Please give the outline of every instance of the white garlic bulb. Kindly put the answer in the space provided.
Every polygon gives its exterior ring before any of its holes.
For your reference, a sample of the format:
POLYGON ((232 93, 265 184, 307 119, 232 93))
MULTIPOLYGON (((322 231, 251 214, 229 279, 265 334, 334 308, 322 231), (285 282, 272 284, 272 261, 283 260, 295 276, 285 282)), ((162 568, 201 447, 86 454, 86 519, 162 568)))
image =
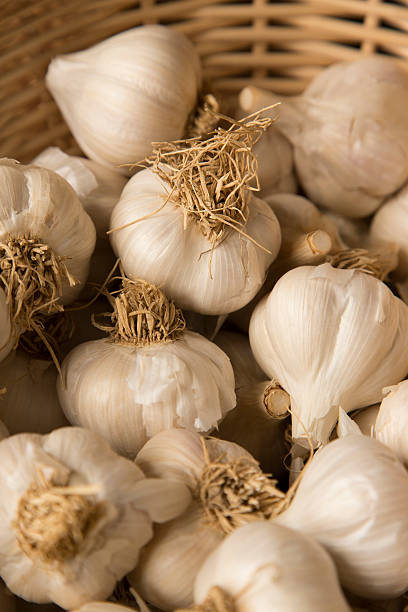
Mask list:
POLYGON ((111 223, 111 240, 114 251, 121 260, 125 273, 131 278, 145 278, 161 287, 182 308, 203 314, 216 315, 229 313, 243 306, 252 299, 263 283, 267 269, 278 253, 281 239, 279 223, 267 204, 253 195, 257 180, 256 160, 251 148, 272 120, 255 117, 236 122, 232 120, 229 129, 218 127, 209 139, 184 141, 174 144, 161 142, 147 162, 153 166, 141 171, 128 182, 112 214, 111 223))
POLYGON ((171 141, 183 137, 186 123, 196 104, 198 91, 201 81, 199 58, 190 41, 182 34, 168 27, 157 25, 146 25, 117 34, 85 50, 56 57, 49 66, 46 78, 46 83, 81 148, 91 159, 120 171, 127 171, 118 165, 138 162, 151 152, 152 142, 167 140, 171 141))
POLYGON ((252 354, 247 336, 229 331, 221 331, 216 337, 215 342, 230 358, 234 372, 237 405, 235 409, 229 412, 221 422, 215 435, 219 438, 237 443, 251 453, 253 457, 259 461, 264 472, 270 472, 277 478, 284 476, 286 472, 283 459, 287 452, 287 448, 285 440, 285 432, 287 425, 285 418, 289 413, 290 403, 290 397, 279 385, 276 381, 267 380, 267 377, 258 366, 252 354))
POLYGON ((226 603, 225 608, 213 608, 234 612, 252 612, 256 611, 281 612, 327 612, 351 612, 340 587, 333 562, 324 549, 313 539, 291 529, 265 521, 259 521, 240 528, 226 538, 206 560, 196 578, 194 588, 194 601, 200 605, 197 610, 206 610, 204 602, 211 602, 211 589, 219 588, 221 602, 224 594, 226 603), (230 600, 232 605, 228 606, 230 600))
POLYGON ((342 586, 355 594, 374 599, 397 597, 408 588, 408 516, 405 509, 408 502, 408 474, 393 452, 378 441, 361 435, 351 434, 332 442, 317 452, 303 474, 296 493, 288 509, 275 520, 279 523, 301 531, 316 538, 330 553, 336 564, 342 586))
POLYGON ((367 216, 376 210, 386 197, 398 190, 408 178, 408 116, 405 110, 408 103, 408 77, 405 70, 392 59, 377 54, 350 62, 336 63, 319 73, 301 96, 285 98, 249 87, 242 91, 240 101, 243 109, 247 112, 281 101, 277 126, 294 145, 295 164, 299 180, 308 197, 317 204, 334 210, 343 215, 357 218, 367 216))
POLYGON ((260 302, 252 315, 249 332, 252 351, 258 363, 268 376, 277 378, 282 386, 291 396, 293 439, 308 448, 310 440, 314 446, 326 443, 336 422, 340 405, 346 412, 369 405, 381 400, 383 386, 398 383, 408 371, 408 346, 406 340, 408 332, 408 307, 388 289, 385 284, 373 277, 360 271, 336 269, 327 263, 316 267, 310 266, 295 268, 284 275, 277 283, 271 293, 260 302))
POLYGON ((172 429, 158 434, 146 443, 135 460, 147 476, 178 480, 189 487, 194 500, 184 514, 155 530, 154 538, 143 550, 139 566, 128 576, 128 580, 146 600, 168 612, 176 607, 187 607, 193 602, 193 580, 209 552, 213 551, 226 535, 242 524, 271 516, 285 497, 276 487, 276 483, 261 472, 256 461, 241 447, 233 443, 212 438, 204 440, 196 433, 178 429, 172 429))
POLYGON ((408 467, 408 380, 404 380, 398 384, 384 389, 385 396, 380 405, 375 423, 375 438, 392 449, 396 454, 402 463, 408 467))
POLYGON ((78 296, 87 278, 90 260, 95 244, 95 228, 71 186, 59 175, 50 170, 30 165, 24 166, 14 160, 2 159, 0 165, 0 256, 2 260, 2 285, 8 287, 7 299, 11 308, 13 325, 18 335, 27 328, 37 331, 41 325, 36 318, 54 312, 78 296))
POLYGON ((160 431, 176 426, 204 432, 210 431, 235 404, 234 377, 229 359, 216 345, 198 334, 186 330, 183 315, 157 288, 144 281, 136 283, 124 280, 124 290, 114 300, 115 313, 113 317, 116 322, 111 328, 111 337, 82 344, 71 351, 62 364, 62 374, 65 385, 59 378, 58 391, 60 403, 69 421, 96 431, 108 440, 114 449, 123 454, 134 457, 147 440, 160 431))
POLYGON ((115 454, 103 439, 86 429, 66 427, 45 436, 35 434, 19 434, 0 441, 0 485, 2 493, 0 503, 1 530, 0 574, 11 591, 26 600, 41 603, 54 602, 63 608, 72 609, 96 599, 102 600, 110 595, 116 582, 137 565, 140 548, 152 537, 152 521, 163 522, 173 518, 185 510, 191 499, 187 488, 180 483, 146 478, 135 464, 115 454))
POLYGON ((292 146, 286 137, 273 125, 272 125, 260 140, 254 147, 254 152, 258 161, 258 173, 261 190, 261 197, 265 197, 273 193, 295 193, 297 189, 297 183, 294 171, 292 146))
POLYGON ((11 434, 26 432, 39 433, 43 434, 48 433, 55 429, 69 424, 59 403, 56 389, 57 371, 52 361, 33 357, 19 350, 10 354, 0 365, 0 384, 6 388, 6 392, 0 397, 0 417, 4 422, 11 434))

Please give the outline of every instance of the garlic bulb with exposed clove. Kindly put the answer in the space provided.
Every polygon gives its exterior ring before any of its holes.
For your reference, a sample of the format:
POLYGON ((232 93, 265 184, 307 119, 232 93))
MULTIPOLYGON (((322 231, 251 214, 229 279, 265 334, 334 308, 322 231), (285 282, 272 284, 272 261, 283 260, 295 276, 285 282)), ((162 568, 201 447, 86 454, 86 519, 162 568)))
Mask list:
POLYGON ((385 284, 373 277, 360 271, 336 269, 327 263, 316 267, 310 266, 295 268, 284 275, 275 286, 271 293, 260 302, 252 315, 249 332, 252 351, 259 364, 268 376, 277 378, 282 386, 291 395, 292 433, 294 440, 309 448, 309 440, 315 446, 326 443, 335 424, 340 406, 346 411, 370 405, 381 399, 383 386, 398 383, 408 371, 408 346, 406 340, 408 332, 408 308, 399 298, 395 297, 385 284))
POLYGON ((316 612, 351 612, 340 587, 333 562, 327 553, 315 540, 291 529, 267 521, 259 521, 239 528, 226 538, 205 561, 196 578, 194 588, 195 610, 204 612, 208 610, 236 612, 316 612), (209 603, 217 601, 225 605, 211 607, 209 603))
POLYGON ((332 209, 341 214, 355 218, 369 216, 391 194, 400 188, 408 178, 408 116, 405 110, 408 104, 408 74, 394 59, 378 55, 352 61, 337 63, 320 72, 301 96, 285 98, 250 87, 241 92, 240 100, 243 110, 250 112, 278 101, 282 102, 279 111, 277 126, 293 144, 296 168, 299 180, 308 197, 317 204, 332 209))
POLYGON ((215 342, 230 358, 234 372, 237 401, 237 405, 235 409, 229 412, 221 422, 215 435, 221 439, 234 442, 244 447, 253 457, 259 461, 263 471, 273 473, 274 477, 281 478, 286 472, 283 460, 287 452, 287 447, 285 439, 285 432, 287 425, 285 418, 289 414, 290 402, 290 397, 275 380, 269 380, 256 363, 251 351, 248 338, 241 334, 222 330, 216 337, 215 342))
POLYGON ((254 118, 232 123, 228 129, 219 129, 207 140, 189 140, 182 143, 161 143, 148 161, 153 167, 142 170, 128 182, 117 205, 113 210, 111 222, 111 241, 115 252, 121 260, 126 274, 131 278, 145 278, 158 285, 183 308, 203 314, 225 314, 238 309, 250 301, 262 285, 268 267, 278 253, 281 239, 279 223, 267 204, 253 195, 256 184, 256 161, 251 148, 271 121, 254 118))
POLYGON ((96 599, 102 600, 110 595, 116 582, 137 565, 140 549, 152 536, 152 522, 164 522, 170 520, 185 510, 191 499, 188 489, 179 482, 145 478, 140 469, 133 463, 115 454, 103 439, 86 429, 66 427, 45 436, 35 434, 19 434, 0 441, 0 485, 2 493, 0 501, 1 531, 0 573, 9 588, 22 598, 38 603, 54 602, 64 608, 71 609, 96 599))
POLYGON ((375 423, 374 432, 376 439, 392 449, 396 454, 402 463, 408 468, 408 380, 405 380, 394 386, 388 387, 383 390, 385 396, 380 405, 375 423))
POLYGON ((43 316, 54 313, 78 296, 87 277, 90 259, 95 245, 95 228, 71 186, 62 177, 50 170, 30 165, 20 165, 16 160, 2 159, 0 163, 0 249, 1 269, 0 280, 7 296, 14 332, 18 338, 24 330, 29 330, 41 335, 43 316))
POLYGON ((351 434, 332 442, 318 451, 304 471, 296 493, 289 506, 276 520, 280 524, 296 529, 316 538, 330 553, 336 564, 342 586, 353 593, 369 598, 392 598, 402 594, 408 587, 408 515, 406 511, 408 500, 408 474, 393 452, 378 441, 361 435, 351 434))
POLYGON ((111 317, 113 324, 100 327, 111 333, 110 338, 81 344, 71 351, 62 364, 62 380, 57 381, 60 404, 70 422, 93 429, 105 437, 117 452, 133 457, 150 437, 164 429, 177 426, 197 431, 209 432, 235 406, 234 377, 229 359, 216 345, 198 334, 185 330, 184 314, 157 288, 144 281, 135 282, 124 280, 122 292, 110 299, 115 311, 111 317))
POLYGON ((172 429, 158 434, 146 443, 136 458, 136 462, 147 476, 178 480, 187 485, 193 496, 193 501, 184 514, 172 521, 157 528, 153 539, 143 550, 139 566, 128 576, 128 580, 147 601, 167 611, 172 610, 176 607, 186 607, 192 603, 194 578, 208 554, 213 551, 226 535, 243 524, 263 518, 270 518, 285 502, 285 495, 275 486, 276 482, 263 474, 255 460, 241 447, 233 443, 211 438, 205 440, 195 433, 184 430, 172 429))
POLYGON ((20 350, 19 350, 10 354, 0 365, 0 384, 6 388, 6 392, 0 397, 0 417, 4 422, 11 434, 26 432, 39 433, 43 434, 48 433, 57 428, 69 424, 59 403, 56 389, 57 371, 52 361, 35 358, 20 350))
POLYGON ((83 151, 93 160, 121 171, 129 170, 118 167, 122 164, 136 163, 150 153, 153 141, 174 140, 183 137, 186 124, 190 114, 194 110, 201 81, 201 73, 198 55, 190 41, 182 34, 169 27, 157 25, 147 25, 119 33, 85 50, 56 57, 49 65, 46 82, 67 123, 83 151))

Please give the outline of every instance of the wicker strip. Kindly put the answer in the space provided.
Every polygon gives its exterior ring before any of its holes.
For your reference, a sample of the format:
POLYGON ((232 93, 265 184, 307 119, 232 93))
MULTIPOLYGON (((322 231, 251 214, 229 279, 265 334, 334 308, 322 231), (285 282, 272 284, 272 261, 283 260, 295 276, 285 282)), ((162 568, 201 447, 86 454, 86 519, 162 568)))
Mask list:
POLYGON ((224 0, 67 0, 61 2, 54 0, 0 0, 0 154, 27 161, 47 146, 56 145, 71 153, 79 151, 57 108, 45 88, 43 79, 49 62, 56 54, 70 52, 85 48, 120 31, 146 23, 163 23, 179 29, 192 39, 202 59, 205 76, 217 92, 236 92, 249 83, 284 94, 299 94, 320 70, 334 62, 354 59, 359 56, 379 52, 392 54, 406 67, 408 55, 408 1, 390 2, 379 0, 309 0, 285 2, 262 0, 228 2, 224 0))

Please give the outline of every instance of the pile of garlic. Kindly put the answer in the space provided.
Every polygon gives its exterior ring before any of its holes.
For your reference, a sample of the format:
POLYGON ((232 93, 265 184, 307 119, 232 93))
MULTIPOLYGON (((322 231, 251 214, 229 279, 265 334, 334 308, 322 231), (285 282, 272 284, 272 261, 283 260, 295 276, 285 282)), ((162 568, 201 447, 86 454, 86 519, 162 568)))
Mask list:
POLYGON ((0 160, 0 507, 0 612, 175 612, 295 612, 402 611, 408 586, 408 388, 408 115, 408 78, 391 58, 375 57, 333 65, 319 74, 300 97, 285 98, 250 86, 235 101, 235 118, 228 117, 216 92, 203 90, 201 62, 191 42, 180 32, 158 24, 124 31, 85 50, 53 58, 46 77, 47 86, 86 157, 71 156, 51 146, 26 165, 7 159, 0 160))

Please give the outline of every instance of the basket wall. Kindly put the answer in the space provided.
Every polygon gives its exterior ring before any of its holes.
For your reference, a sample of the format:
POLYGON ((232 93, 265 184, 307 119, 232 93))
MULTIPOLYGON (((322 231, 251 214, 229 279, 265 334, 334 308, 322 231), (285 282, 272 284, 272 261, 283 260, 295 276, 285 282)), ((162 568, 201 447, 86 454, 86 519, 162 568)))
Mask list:
POLYGON ((132 0, 0 0, 0 155, 28 161, 47 146, 56 145, 71 154, 79 151, 61 116, 44 85, 44 76, 50 59, 57 54, 80 50, 113 34, 141 24, 160 23, 174 26, 193 40, 202 59, 205 77, 217 91, 236 92, 249 83, 281 93, 290 94, 300 93, 313 76, 324 67, 336 61, 354 59, 361 54, 386 53, 398 57, 404 65, 408 56, 408 0, 394 1, 368 0, 314 0, 271 2, 264 0, 225 2, 221 0, 132 0))

